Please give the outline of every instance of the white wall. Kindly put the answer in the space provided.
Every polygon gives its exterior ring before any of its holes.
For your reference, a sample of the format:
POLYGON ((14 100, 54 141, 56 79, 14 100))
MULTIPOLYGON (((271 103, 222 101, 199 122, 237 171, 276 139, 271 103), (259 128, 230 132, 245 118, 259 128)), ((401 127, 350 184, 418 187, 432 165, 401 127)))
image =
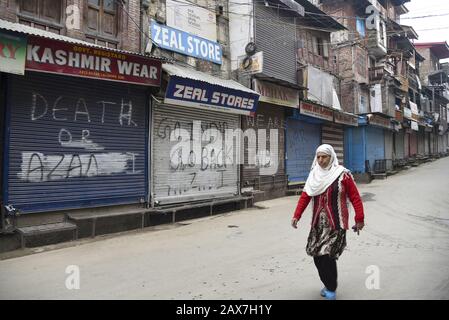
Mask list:
POLYGON ((253 0, 234 0, 229 3, 229 32, 231 56, 231 70, 235 70, 238 69, 238 57, 245 55, 245 47, 247 43, 254 40, 254 33, 253 4, 253 0))

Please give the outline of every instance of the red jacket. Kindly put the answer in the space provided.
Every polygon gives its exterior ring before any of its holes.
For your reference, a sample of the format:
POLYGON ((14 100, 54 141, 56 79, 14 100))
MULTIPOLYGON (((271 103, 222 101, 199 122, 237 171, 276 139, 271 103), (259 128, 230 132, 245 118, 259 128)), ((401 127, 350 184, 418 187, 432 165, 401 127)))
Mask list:
POLYGON ((355 211, 355 222, 364 222, 364 214, 363 205, 358 191, 352 176, 349 172, 345 172, 332 184, 331 184, 325 192, 317 196, 311 197, 305 192, 302 193, 297 205, 293 218, 298 219, 299 220, 310 201, 313 197, 313 211, 312 226, 314 226, 318 220, 319 213, 324 209, 328 216, 330 224, 333 229, 349 229, 348 223, 349 215, 347 200, 350 199, 355 211))

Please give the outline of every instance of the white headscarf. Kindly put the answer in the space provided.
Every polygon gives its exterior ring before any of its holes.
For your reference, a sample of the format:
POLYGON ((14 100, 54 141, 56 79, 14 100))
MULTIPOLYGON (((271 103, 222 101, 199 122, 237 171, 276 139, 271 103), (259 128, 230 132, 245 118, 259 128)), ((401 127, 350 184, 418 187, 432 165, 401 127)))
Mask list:
POLYGON ((327 188, 340 176, 342 172, 346 170, 343 166, 339 165, 338 159, 336 154, 332 146, 328 144, 324 144, 317 147, 316 153, 311 169, 311 171, 308 177, 305 185, 304 190, 309 196, 316 196, 326 191, 327 188), (324 169, 318 164, 316 156, 319 153, 323 153, 331 156, 331 158, 328 166, 324 169))

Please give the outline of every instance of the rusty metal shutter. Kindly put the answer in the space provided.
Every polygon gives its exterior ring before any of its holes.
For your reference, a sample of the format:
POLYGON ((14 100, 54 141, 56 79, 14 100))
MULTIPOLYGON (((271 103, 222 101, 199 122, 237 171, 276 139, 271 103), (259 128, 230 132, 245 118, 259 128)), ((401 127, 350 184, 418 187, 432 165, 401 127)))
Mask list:
POLYGON ((410 133, 411 132, 407 131, 411 129, 406 129, 405 133, 404 134, 404 154, 405 158, 409 158, 410 154, 410 133))
POLYGON ((23 213, 87 207, 102 205, 137 203, 145 201, 147 197, 147 137, 148 137, 146 88, 120 83, 28 72, 26 76, 12 76, 8 84, 8 122, 9 130, 7 155, 8 167, 7 193, 6 201, 14 205, 23 213))
POLYGON ((424 127, 420 126, 419 125, 418 140, 418 154, 421 155, 425 155, 425 134, 424 127))
MULTIPOLYGON (((216 160, 220 151, 207 153, 202 148, 201 163, 195 164, 197 155, 195 149, 191 149, 188 156, 182 160, 184 150, 175 147, 179 141, 170 141, 171 133, 178 138, 183 131, 188 133, 187 139, 196 139, 208 129, 217 129, 224 138, 226 129, 240 129, 240 116, 228 113, 211 111, 193 108, 155 103, 152 115, 152 172, 152 195, 155 205, 159 205, 233 196, 239 194, 239 165, 234 161, 230 164, 225 164, 216 160), (201 121, 200 125, 196 127, 193 121, 201 121)), ((203 141, 200 147, 204 148, 209 142, 203 141)), ((226 143, 223 138, 222 144, 226 143)), ((240 149, 236 148, 235 153, 240 149)))
POLYGON ((395 160, 401 160, 405 158, 404 143, 404 130, 401 130, 395 133, 395 156, 395 160))
POLYGON ((409 143, 410 144, 409 149, 410 154, 409 152, 410 157, 414 157, 417 155, 418 151, 418 140, 417 133, 416 131, 412 131, 410 134, 410 138, 409 143))
POLYGON ((322 129, 322 144, 327 144, 331 145, 334 149, 339 160, 339 163, 343 165, 345 164, 344 160, 344 133, 343 126, 334 124, 323 124, 322 129))
POLYGON ((428 155, 430 154, 430 132, 424 132, 424 146, 425 154, 428 155))
POLYGON ((255 21, 254 25, 255 31, 255 40, 258 50, 263 52, 264 65, 263 66, 263 74, 267 76, 286 81, 290 83, 297 84, 296 51, 296 27, 294 17, 287 17, 284 10, 284 17, 279 14, 280 10, 267 7, 262 4, 255 4, 255 21))
MULTIPOLYGON (((244 148, 244 157, 245 163, 243 164, 241 173, 242 179, 241 184, 242 188, 252 187, 256 190, 267 190, 275 187, 286 188, 285 157, 285 119, 283 107, 262 102, 259 102, 258 108, 254 117, 248 116, 242 116, 242 129, 244 132, 249 129, 254 129, 256 136, 259 129, 266 129, 266 150, 270 151, 270 129, 276 129, 278 134, 277 149, 277 170, 275 174, 271 175, 261 175, 260 169, 260 165, 264 165, 261 160, 258 165, 248 165, 248 154, 256 154, 261 151, 254 147, 249 153, 249 148, 253 147, 246 140, 244 148)), ((271 159, 268 154, 266 165, 269 167, 271 159)), ((263 154, 260 156, 263 158, 263 154)))

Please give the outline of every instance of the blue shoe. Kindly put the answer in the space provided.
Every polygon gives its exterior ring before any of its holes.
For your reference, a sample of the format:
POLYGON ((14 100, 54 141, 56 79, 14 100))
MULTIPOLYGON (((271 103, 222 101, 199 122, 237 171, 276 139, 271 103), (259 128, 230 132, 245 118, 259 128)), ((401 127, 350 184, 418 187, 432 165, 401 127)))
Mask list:
POLYGON ((325 295, 326 296, 324 296, 326 300, 336 300, 336 292, 328 291, 327 289, 324 291, 325 295))
POLYGON ((323 297, 327 296, 326 295, 326 291, 328 290, 324 287, 320 292, 320 295, 323 297))

